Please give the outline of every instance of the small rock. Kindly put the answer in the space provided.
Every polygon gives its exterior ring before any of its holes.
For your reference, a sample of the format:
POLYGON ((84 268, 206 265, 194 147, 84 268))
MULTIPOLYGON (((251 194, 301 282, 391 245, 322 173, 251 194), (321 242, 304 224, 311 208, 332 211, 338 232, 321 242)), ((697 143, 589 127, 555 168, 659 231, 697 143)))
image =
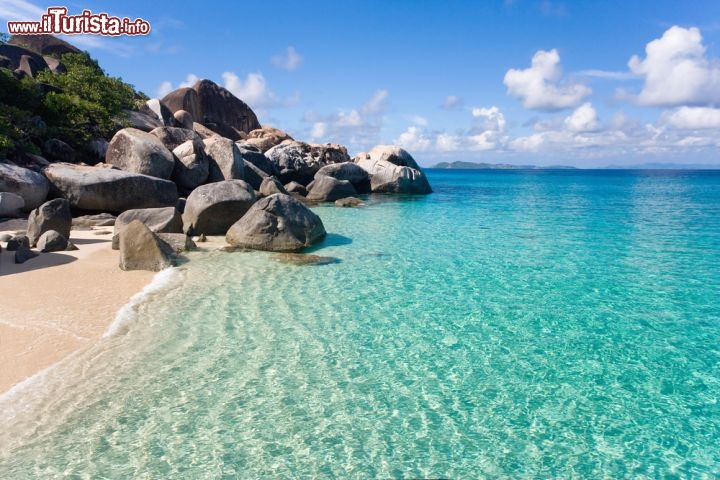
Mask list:
POLYGON ((72 228, 85 228, 109 226, 114 226, 116 219, 116 217, 108 213, 102 213, 94 215, 88 215, 72 218, 72 228))
POLYGON ((30 249, 30 243, 28 237, 24 235, 17 235, 12 238, 8 240, 6 248, 9 251, 16 251, 20 248, 30 249))
POLYGON ((207 242, 206 234, 202 233, 198 236, 197 241, 202 243, 207 242))
POLYGON ((340 263, 340 259, 335 257, 312 255, 313 254, 291 253, 281 253, 273 255, 274 259, 282 263, 291 264, 300 266, 311 265, 324 265, 340 263))
POLYGON ((15 252, 14 260, 16 264, 21 264, 30 259, 37 257, 39 254, 31 250, 24 245, 20 245, 15 252))
POLYGON ((65 251, 75 251, 80 249, 76 246, 76 245, 69 241, 67 243, 67 248, 66 246, 65 251))
POLYGON ((344 197, 346 198, 339 199, 334 202, 336 206, 343 207, 356 207, 366 205, 361 199, 354 197, 344 197))
POLYGON ((43 233, 38 240, 37 247, 42 253, 61 251, 67 250, 68 240, 62 235, 56 231, 50 230, 43 233))

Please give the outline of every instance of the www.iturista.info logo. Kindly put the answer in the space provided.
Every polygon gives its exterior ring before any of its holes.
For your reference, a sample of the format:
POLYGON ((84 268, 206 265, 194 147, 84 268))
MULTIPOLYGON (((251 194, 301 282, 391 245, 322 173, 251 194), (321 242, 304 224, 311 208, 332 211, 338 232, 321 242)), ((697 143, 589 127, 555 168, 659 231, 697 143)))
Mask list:
POLYGON ((94 14, 89 10, 84 10, 80 15, 67 15, 67 7, 50 7, 40 21, 13 21, 7 22, 8 33, 26 35, 51 34, 90 34, 114 36, 127 35, 147 35, 151 28, 148 22, 140 18, 131 21, 128 17, 122 18, 107 15, 106 13, 94 14))

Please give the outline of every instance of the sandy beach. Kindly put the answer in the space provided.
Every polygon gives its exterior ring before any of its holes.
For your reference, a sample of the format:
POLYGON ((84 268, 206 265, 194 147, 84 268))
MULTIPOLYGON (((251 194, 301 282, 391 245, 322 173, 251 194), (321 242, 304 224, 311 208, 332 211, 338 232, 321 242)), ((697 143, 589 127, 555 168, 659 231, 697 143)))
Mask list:
POLYGON ((0 393, 101 337, 113 320, 117 311, 135 294, 152 280, 154 273, 145 271, 121 271, 118 266, 118 252, 111 249, 112 227, 95 227, 95 230, 71 230, 71 241, 80 249, 76 251, 43 254, 20 265, 14 263, 14 252, 5 251, 6 243, 1 243, 3 250, 0 259, 0 289, 3 293, 0 310, 0 393))

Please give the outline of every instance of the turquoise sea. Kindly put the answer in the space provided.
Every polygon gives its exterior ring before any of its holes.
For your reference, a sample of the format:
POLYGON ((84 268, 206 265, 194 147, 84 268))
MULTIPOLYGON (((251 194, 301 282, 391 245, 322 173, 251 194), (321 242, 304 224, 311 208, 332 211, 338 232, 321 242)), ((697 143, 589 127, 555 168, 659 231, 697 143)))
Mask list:
POLYGON ((479 171, 427 170, 435 194, 424 197, 369 197, 365 208, 316 207, 330 236, 310 253, 337 258, 337 263, 314 266, 288 265, 269 252, 197 253, 188 264, 160 276, 144 295, 123 311, 105 339, 0 399, 0 479, 60 478, 342 478, 715 478, 720 476, 720 172, 575 170, 479 171))

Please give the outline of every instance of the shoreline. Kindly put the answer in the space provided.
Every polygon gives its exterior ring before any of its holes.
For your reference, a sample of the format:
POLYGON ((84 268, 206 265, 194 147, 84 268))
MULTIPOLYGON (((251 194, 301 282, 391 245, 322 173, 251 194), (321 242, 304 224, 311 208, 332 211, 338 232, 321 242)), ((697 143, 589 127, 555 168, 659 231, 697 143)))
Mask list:
POLYGON ((80 250, 66 252, 44 253, 20 265, 14 264, 14 252, 6 252, 4 241, 0 261, 0 290, 3 298, 0 313, 0 364, 4 366, 0 371, 0 395, 7 393, 15 387, 103 337, 114 322, 119 312, 152 282, 157 273, 145 271, 123 271, 118 267, 119 252, 111 249, 112 227, 96 227, 91 230, 71 230, 71 240, 80 250))

